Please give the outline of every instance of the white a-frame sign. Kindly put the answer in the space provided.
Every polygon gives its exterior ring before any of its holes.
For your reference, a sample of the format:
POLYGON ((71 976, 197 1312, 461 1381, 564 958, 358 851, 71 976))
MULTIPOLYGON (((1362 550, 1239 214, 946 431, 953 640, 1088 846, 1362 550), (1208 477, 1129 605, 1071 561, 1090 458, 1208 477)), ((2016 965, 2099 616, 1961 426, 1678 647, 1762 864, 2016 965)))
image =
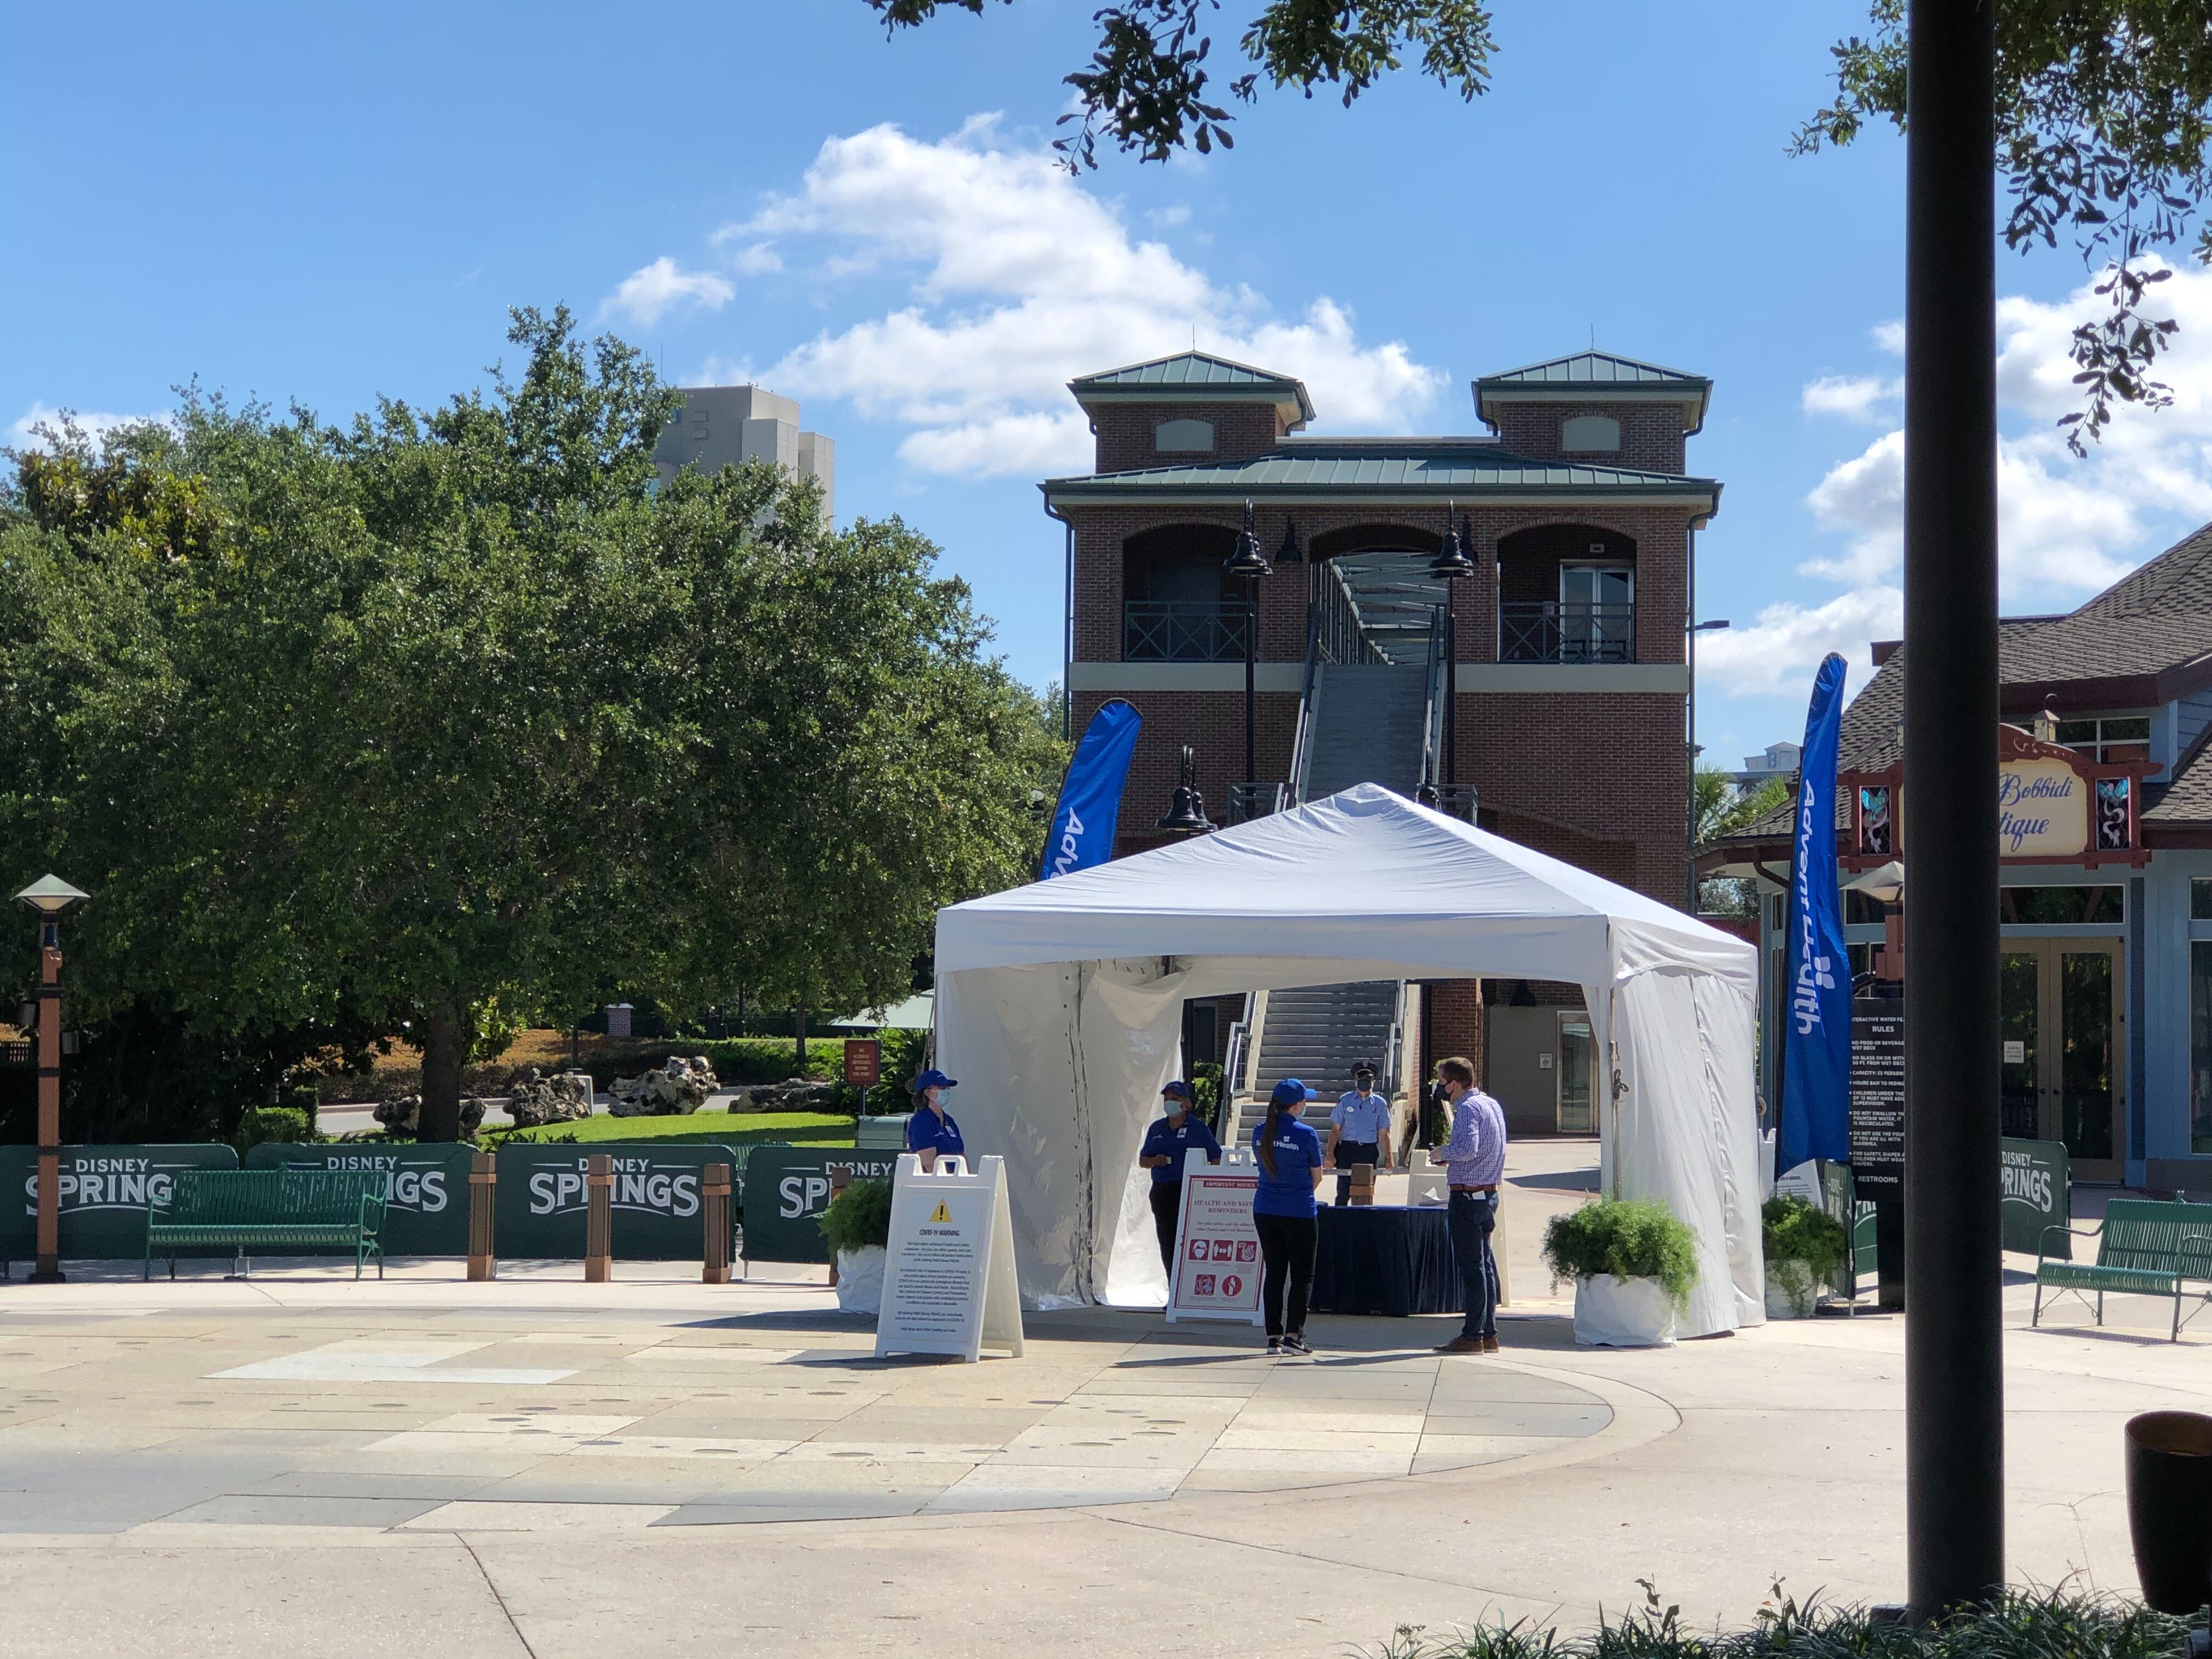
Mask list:
POLYGON ((1259 1171, 1250 1150, 1229 1150, 1219 1165, 1209 1165, 1202 1148, 1186 1152, 1173 1270, 1170 1274, 1165 1320, 1207 1319, 1264 1325, 1261 1297, 1262 1260, 1252 1208, 1259 1171))
POLYGON ((973 1174, 960 1157, 939 1158, 934 1170, 924 1173, 917 1156, 908 1153, 898 1158, 889 1227, 886 1267, 874 1353, 949 1354, 975 1362, 986 1345, 1022 1356, 1024 1346, 1003 1158, 986 1156, 973 1174))

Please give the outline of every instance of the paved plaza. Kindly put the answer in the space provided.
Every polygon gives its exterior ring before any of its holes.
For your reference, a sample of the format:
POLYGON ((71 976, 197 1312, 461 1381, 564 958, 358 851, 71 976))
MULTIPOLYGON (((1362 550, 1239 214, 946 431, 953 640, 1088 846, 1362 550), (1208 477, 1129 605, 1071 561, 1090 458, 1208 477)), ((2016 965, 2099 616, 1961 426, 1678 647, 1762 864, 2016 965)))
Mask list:
MULTIPOLYGON (((1797 1322, 1655 1352, 1580 1351, 1533 1256, 1540 1216, 1582 1186, 1565 1154, 1530 1149, 1509 1213, 1515 1291, 1498 1358, 1436 1357, 1450 1321, 1316 1318, 1317 1358, 1269 1361, 1246 1332, 1103 1309, 1030 1317, 1027 1355, 973 1364, 872 1358, 868 1322, 836 1311, 817 1270, 711 1287, 683 1266, 623 1267, 613 1285, 584 1285, 574 1264, 507 1267, 495 1284, 466 1284, 448 1263, 403 1265, 381 1284, 318 1264, 270 1265, 244 1284, 204 1263, 176 1283, 85 1272, 64 1286, 0 1285, 0 1654, 529 1655, 975 1650, 985 1641, 1081 1654, 1342 1653, 1396 1628, 1527 1616, 1585 1625, 1649 1578, 1698 1618, 1747 1616, 1778 1575, 1796 1591, 1889 1599, 1902 1583, 1901 1322, 1881 1316, 1797 1322)), ((2115 1304, 2109 1329, 2024 1329, 2026 1286, 2013 1285, 2008 1341, 2012 1562, 2019 1577, 2130 1589, 2118 1429, 2131 1412, 2212 1398, 2212 1332, 2167 1345, 2154 1307, 2115 1304)))

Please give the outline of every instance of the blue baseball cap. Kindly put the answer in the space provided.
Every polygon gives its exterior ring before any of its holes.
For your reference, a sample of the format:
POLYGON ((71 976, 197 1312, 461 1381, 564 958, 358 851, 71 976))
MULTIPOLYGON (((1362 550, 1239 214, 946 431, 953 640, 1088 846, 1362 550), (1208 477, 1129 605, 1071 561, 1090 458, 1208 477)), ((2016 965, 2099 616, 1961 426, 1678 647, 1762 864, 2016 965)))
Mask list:
POLYGON ((923 1071, 915 1079, 913 1085, 913 1092, 919 1093, 933 1087, 951 1088, 957 1086, 957 1081, 939 1070, 933 1068, 923 1071))
POLYGON ((1177 1079, 1170 1081, 1164 1085, 1160 1092, 1164 1097, 1176 1097, 1187 1102, 1194 1100, 1194 1091, 1191 1085, 1188 1082, 1177 1079))
POLYGON ((1278 1107, 1310 1102, 1318 1098, 1318 1092, 1295 1078, 1285 1078, 1275 1085, 1271 1097, 1271 1103, 1278 1107))

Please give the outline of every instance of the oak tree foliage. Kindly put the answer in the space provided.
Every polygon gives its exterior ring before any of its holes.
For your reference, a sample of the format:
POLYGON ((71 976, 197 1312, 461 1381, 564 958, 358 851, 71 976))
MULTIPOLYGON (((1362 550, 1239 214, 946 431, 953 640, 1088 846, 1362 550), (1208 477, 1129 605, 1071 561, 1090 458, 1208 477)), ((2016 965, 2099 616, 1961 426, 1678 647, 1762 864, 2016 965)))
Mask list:
POLYGON ((343 426, 187 392, 174 420, 89 437, 70 429, 19 457, 0 504, 0 846, 25 875, 58 868, 96 896, 70 927, 71 1007, 86 1021, 185 1029, 205 1048, 265 1054, 264 1077, 325 1049, 404 1039, 423 1049, 425 1138, 453 1137, 462 1066, 520 1017, 564 1024, 609 993, 637 988, 678 1016, 749 993, 757 1003, 862 1006, 903 996, 937 906, 1022 879, 1035 851, 1030 792, 1056 777, 1060 752, 1036 699, 996 664, 965 586, 934 574, 932 544, 896 520, 825 529, 816 487, 761 462, 658 486, 652 449, 678 404, 641 355, 617 340, 580 341, 567 313, 521 312, 510 335, 524 366, 434 410, 389 402, 343 426))

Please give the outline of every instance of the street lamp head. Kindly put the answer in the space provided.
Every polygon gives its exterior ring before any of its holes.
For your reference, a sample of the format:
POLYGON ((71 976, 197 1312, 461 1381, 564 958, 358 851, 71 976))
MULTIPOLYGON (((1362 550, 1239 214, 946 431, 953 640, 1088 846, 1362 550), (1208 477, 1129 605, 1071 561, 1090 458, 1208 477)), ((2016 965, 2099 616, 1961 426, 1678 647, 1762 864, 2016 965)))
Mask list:
POLYGON ((1253 505, 1248 500, 1244 507, 1244 524, 1237 538, 1233 550, 1222 568, 1231 576, 1255 580, 1271 574, 1273 570, 1260 547, 1253 530, 1253 505))
POLYGON ((51 921, 76 905, 88 901, 90 896, 56 876, 48 874, 15 895, 19 901, 51 921))
POLYGON ((1431 567, 1429 574, 1432 579, 1447 582, 1475 575, 1478 569, 1468 555, 1454 502, 1448 511, 1447 529, 1439 551, 1431 567))
POLYGON ((1197 788, 1194 747, 1184 744, 1181 752, 1178 782, 1174 790, 1169 811, 1156 823, 1155 829, 1175 835, 1196 835, 1212 832, 1215 827, 1206 817, 1200 793, 1197 788))
POLYGON ((1732 625, 1728 619, 1715 619, 1691 624, 1689 630, 1692 634, 1728 629, 1732 625))
POLYGON ((1277 552, 1275 562, 1279 564, 1303 562, 1304 556, 1297 541, 1294 520, 1286 517, 1285 535, 1277 552))

